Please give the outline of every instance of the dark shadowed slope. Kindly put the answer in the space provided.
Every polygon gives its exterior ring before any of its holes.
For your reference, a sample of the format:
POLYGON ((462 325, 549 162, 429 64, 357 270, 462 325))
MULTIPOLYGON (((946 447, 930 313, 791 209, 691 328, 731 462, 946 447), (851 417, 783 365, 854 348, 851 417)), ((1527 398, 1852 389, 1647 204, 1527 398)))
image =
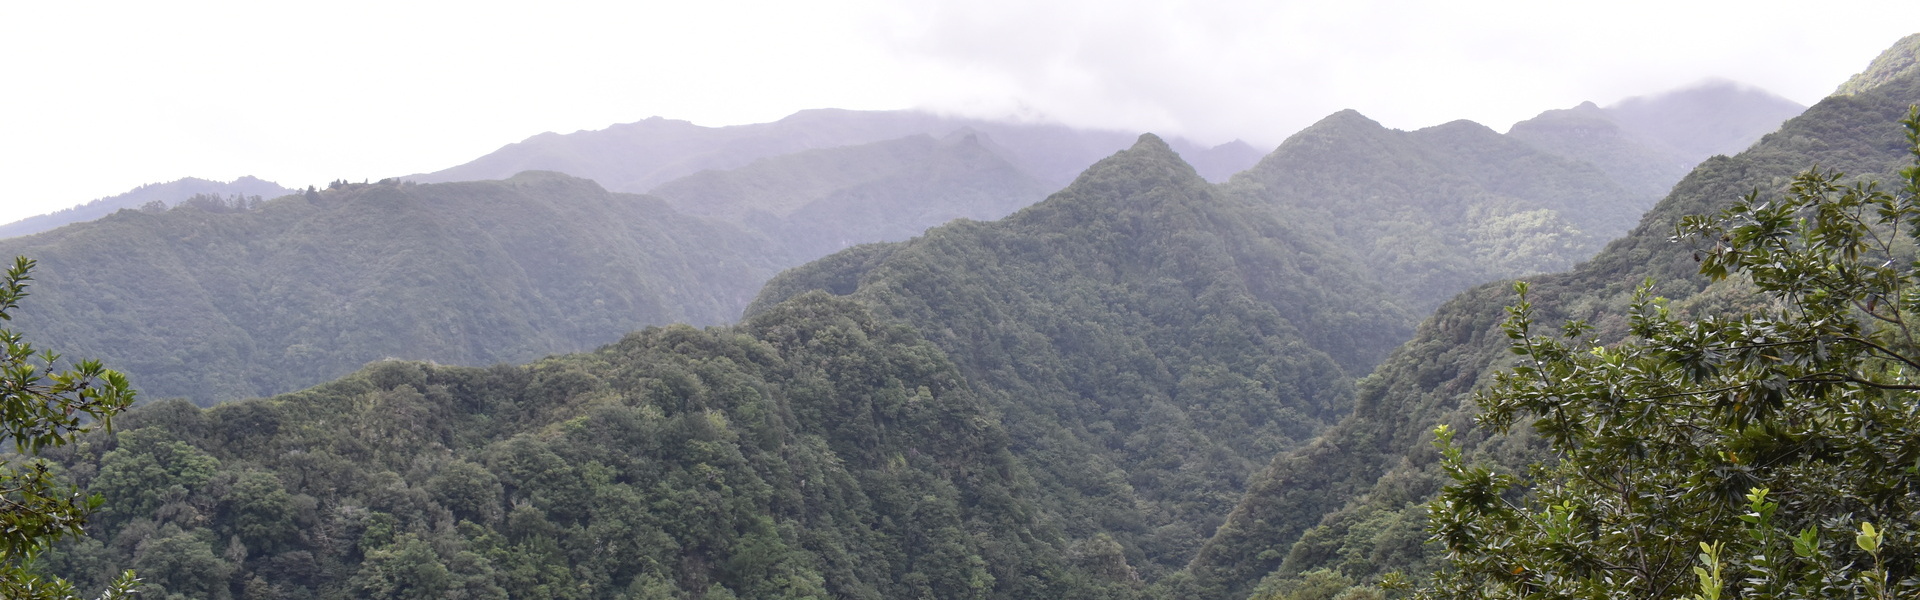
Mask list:
POLYGON ((1050 189, 1000 156, 983 134, 964 129, 938 140, 923 134, 869 144, 803 151, 759 160, 738 169, 704 171, 663 184, 652 192, 685 213, 730 222, 760 232, 782 244, 790 256, 806 259, 822 256, 858 243, 905 240, 931 227, 959 218, 992 221, 1044 198, 1050 189))
POLYGON ((1133 148, 1097 163, 1068 188, 997 223, 962 222, 935 229, 909 242, 857 247, 783 274, 770 283, 750 312, 813 289, 848 295, 887 317, 909 323, 952 356, 975 389, 997 406, 1012 437, 1012 450, 1032 466, 1048 511, 1073 539, 1113 538, 1129 563, 1151 580, 1180 566, 1214 526, 1256 463, 1312 433, 1319 424, 1344 412, 1349 373, 1363 370, 1406 334, 1410 317, 1338 253, 1262 207, 1220 192, 1193 173, 1160 139, 1145 135, 1133 148))
POLYGON ((49 230, 72 223, 94 220, 122 209, 137 208, 156 202, 166 206, 171 206, 194 196, 212 196, 224 199, 234 196, 272 198, 293 192, 272 182, 246 176, 230 182, 211 181, 197 178, 187 178, 165 183, 148 184, 122 194, 99 199, 56 212, 27 218, 0 226, 0 238, 23 236, 49 230))
MULTIPOLYGON (((1488 440, 1471 428, 1471 393, 1506 362, 1506 340, 1497 328, 1512 297, 1506 283, 1492 283, 1471 290, 1451 300, 1421 326, 1417 336, 1360 383, 1354 413, 1305 448, 1281 455, 1250 485, 1248 493, 1190 566, 1196 597, 1241 598, 1264 576, 1282 580, 1327 567, 1362 581, 1390 570, 1420 571, 1432 566, 1433 557, 1423 545, 1421 503, 1439 487, 1429 432, 1436 423, 1447 423, 1470 432, 1463 437, 1486 459, 1516 465, 1539 456, 1525 434, 1488 440)), ((1616 335, 1623 331, 1622 309, 1633 287, 1648 276, 1657 280, 1659 294, 1676 300, 1677 310, 1709 310, 1747 297, 1737 289, 1705 285, 1687 248, 1668 242, 1673 226, 1682 215, 1710 213, 1753 189, 1775 194, 1795 174, 1815 165, 1883 179, 1907 158, 1897 121, 1920 97, 1920 74, 1911 74, 1857 94, 1825 99, 1736 157, 1710 159, 1694 170, 1628 234, 1590 261, 1567 273, 1532 278, 1532 299, 1545 322, 1581 317, 1616 335)))
POLYGON ((148 397, 186 396, 200 403, 289 391, 337 377, 371 360, 398 357, 464 364, 525 361, 545 354, 589 348, 646 325, 679 322, 708 324, 732 321, 778 264, 765 240, 736 228, 682 216, 656 198, 608 193, 589 181, 548 173, 529 173, 504 181, 449 184, 356 184, 322 192, 288 196, 246 208, 199 202, 160 212, 123 211, 100 220, 0 243, 0 254, 33 256, 43 264, 32 291, 40 308, 16 321, 29 336, 80 355, 99 357, 129 372, 148 397))

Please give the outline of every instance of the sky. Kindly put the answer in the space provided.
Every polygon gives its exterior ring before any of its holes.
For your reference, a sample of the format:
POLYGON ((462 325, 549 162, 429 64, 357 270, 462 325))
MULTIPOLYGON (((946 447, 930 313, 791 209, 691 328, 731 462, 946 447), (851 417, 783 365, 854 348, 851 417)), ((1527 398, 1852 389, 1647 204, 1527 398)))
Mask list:
POLYGON ((1911 0, 1741 1, 1375 1, 883 0, 616 2, 363 1, 0 2, 0 224, 183 176, 227 180, 250 174, 292 187, 411 174, 450 167, 543 131, 568 132, 661 116, 712 126, 766 122, 805 108, 922 109, 979 117, 1020 119, 1186 136, 1210 144, 1238 138, 1268 148, 1329 113, 1352 107, 1392 128, 1413 129, 1465 118, 1500 129, 1547 109, 1655 93, 1710 78, 1731 78, 1810 105, 1901 37, 1920 31, 1920 3, 1911 0))

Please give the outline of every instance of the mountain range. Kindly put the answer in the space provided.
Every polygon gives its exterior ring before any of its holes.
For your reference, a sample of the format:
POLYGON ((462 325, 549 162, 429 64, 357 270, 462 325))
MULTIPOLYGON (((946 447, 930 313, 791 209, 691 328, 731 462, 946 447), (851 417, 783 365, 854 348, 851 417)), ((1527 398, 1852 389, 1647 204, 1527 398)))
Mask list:
MULTIPOLYGON (((161 212, 164 203, 38 235, 0 240, 0 250, 39 257, 48 267, 35 290, 61 307, 24 317, 19 327, 40 339, 120 364, 149 395, 190 398, 199 404, 292 391, 346 374, 366 362, 391 357, 477 365, 589 349, 639 327, 677 322, 716 324, 735 320, 759 286, 776 272, 857 244, 905 240, 956 217, 985 222, 1045 198, 1049 184, 1008 157, 1028 152, 1027 165, 1046 165, 1041 148, 1068 147, 1058 163, 1105 142, 1108 133, 1019 125, 957 129, 938 139, 925 134, 761 157, 731 169, 699 171, 655 186, 652 198, 608 192, 590 182, 551 173, 529 173, 503 180, 421 185, 393 178, 376 184, 346 184, 265 201, 202 200, 161 212), (494 273, 479 285, 463 274, 494 273)), ((1338 323, 1373 314, 1391 315, 1376 330, 1405 333, 1443 298, 1479 281, 1565 268, 1595 251, 1643 209, 1637 183, 1466 121, 1401 133, 1347 110, 1301 132, 1216 193, 1268 207, 1289 224, 1285 237, 1301 256, 1322 256, 1379 292, 1361 309, 1339 312, 1338 323)), ((916 113, 814 111, 760 127, 707 129, 661 122, 644 125, 710 144, 732 140, 706 156, 740 157, 743 148, 847 138, 909 123, 947 122, 916 113)), ((554 148, 627 131, 629 146, 664 150, 686 140, 640 137, 633 126, 537 140, 554 148)), ((1337 351, 1349 372, 1363 372, 1400 340, 1391 336, 1337 351)))
MULTIPOLYGON (((1063 182, 1020 149, 1087 141, 1026 125, 896 133, 933 115, 815 110, 772 125, 709 129, 665 120, 531 139, 447 172, 253 201, 203 197, 1 242, 2 250, 40 257, 39 280, 16 325, 39 343, 127 369, 150 398, 172 389, 193 401, 153 401, 53 458, 75 482, 108 501, 89 538, 62 543, 45 568, 94 586, 127 567, 140 569, 154 597, 991 598, 1372 598, 1389 571, 1419 579, 1441 563, 1425 541, 1420 506, 1440 485, 1429 430, 1450 423, 1479 460, 1516 466, 1539 456, 1527 435, 1494 437, 1472 428, 1470 393, 1504 363, 1504 278, 1527 276, 1550 319, 1584 318, 1619 336, 1624 294, 1648 276, 1683 310, 1714 311, 1740 292, 1696 278, 1685 250, 1666 241, 1673 223, 1816 164, 1867 174, 1889 174, 1902 159, 1895 120, 1920 99, 1920 74, 1904 73, 1823 101, 1769 134, 1754 130, 1796 108, 1749 89, 1715 84, 1621 104, 1550 111, 1503 134, 1470 121, 1399 132, 1350 110, 1330 115, 1231 177, 1208 177, 1175 142, 1140 134, 1063 182), (461 169, 516 169, 574 157, 603 176, 530 171, 483 181, 419 183, 461 169), (1713 153, 1658 197, 1659 177, 1698 152, 1713 153), (1670 136, 1719 136, 1714 144, 1679 144, 1670 136)), ((1912 58, 1894 49, 1868 72, 1912 58)))
MULTIPOLYGON (((422 182, 500 179, 525 170, 550 170, 592 179, 613 191, 644 193, 670 181, 706 170, 725 170, 744 166, 756 160, 813 149, 859 145, 918 135, 943 138, 963 128, 994 139, 1004 158, 1033 177, 1053 187, 1063 185, 1096 160, 1128 146, 1136 134, 1122 131, 1078 129, 1054 124, 1009 122, 944 116, 924 111, 864 111, 816 109, 801 111, 775 122, 721 127, 702 127, 688 122, 657 117, 604 129, 563 134, 547 132, 507 146, 467 163, 439 171, 403 177, 422 182)), ((1205 177, 1219 181, 1258 160, 1262 152, 1240 140, 1212 146, 1175 138, 1174 148, 1197 159, 1205 177)))

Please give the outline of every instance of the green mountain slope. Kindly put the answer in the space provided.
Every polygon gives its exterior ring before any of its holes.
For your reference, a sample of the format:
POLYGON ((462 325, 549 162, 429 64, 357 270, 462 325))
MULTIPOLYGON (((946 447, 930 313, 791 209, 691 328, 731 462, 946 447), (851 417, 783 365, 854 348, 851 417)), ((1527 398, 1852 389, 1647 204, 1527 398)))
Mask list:
POLYGON ((939 140, 923 134, 869 144, 805 151, 763 159, 737 169, 704 171, 663 184, 651 192, 685 213, 735 223, 764 234, 783 244, 791 256, 820 257, 858 243, 905 240, 933 226, 959 218, 994 220, 1044 198, 1049 188, 1002 158, 982 135, 963 129, 939 140))
MULTIPOLYGON (((1421 503, 1440 487, 1428 431, 1442 422, 1469 432, 1463 437, 1483 459, 1515 465, 1537 457, 1540 448, 1524 435, 1488 439, 1471 427, 1471 392, 1507 361, 1506 339, 1497 329, 1512 298, 1504 282, 1471 289, 1445 304, 1419 328, 1417 336, 1360 383, 1353 413, 1306 447, 1277 457, 1249 486, 1249 492, 1189 567, 1199 597, 1243 598, 1263 577, 1274 576, 1273 584, 1324 567, 1361 581, 1389 570, 1420 571, 1433 565, 1432 549, 1421 547, 1421 503)), ((1566 273, 1531 277, 1533 300, 1547 322, 1580 317, 1617 336, 1624 332, 1623 307, 1633 287, 1649 276, 1659 282, 1658 294, 1675 299, 1678 310, 1704 311, 1746 303, 1748 295, 1732 284, 1709 286, 1695 274, 1695 264, 1687 248, 1668 242, 1674 223, 1683 215, 1710 213, 1751 190, 1777 194, 1791 176, 1814 165, 1884 179, 1906 158, 1897 120, 1920 99, 1920 75, 1908 75, 1859 94, 1825 99, 1736 157, 1710 159, 1694 170, 1628 234, 1591 260, 1566 273)))
POLYGON ((122 194, 95 200, 63 210, 27 218, 0 226, 0 238, 23 236, 53 229, 64 225, 97 219, 122 209, 139 208, 155 201, 170 206, 196 196, 272 198, 294 192, 274 183, 248 176, 244 176, 230 182, 210 181, 191 177, 164 183, 148 184, 122 194))
POLYGON ((1011 451, 1030 464, 1041 491, 1041 506, 1075 540, 1110 536, 1149 581, 1179 567, 1217 523, 1256 464, 1347 410, 1348 373, 1363 370, 1406 334, 1407 314, 1334 252, 1262 207, 1216 191, 1156 137, 1144 136, 1133 148, 1102 160, 1066 189, 997 223, 960 222, 935 229, 907 243, 860 246, 775 277, 749 313, 813 289, 845 295, 918 329, 953 358, 972 385, 998 409, 1012 438, 1011 451))
POLYGON ((774 307, 738 326, 697 330, 681 325, 648 329, 594 352, 547 358, 524 367, 463 368, 387 361, 323 386, 278 397, 231 402, 206 411, 178 401, 146 406, 122 418, 117 434, 97 434, 59 460, 74 478, 109 502, 90 539, 63 544, 45 564, 85 584, 123 568, 137 568, 154 598, 394 598, 867 599, 1102 598, 1129 588, 1131 575, 1107 546, 1068 548, 1038 524, 1030 488, 989 408, 941 353, 903 327, 884 325, 853 303, 816 294, 774 307))
POLYGON ((1471 122, 1461 121, 1411 132, 1388 129, 1354 111, 1343 110, 1291 137, 1257 166, 1234 177, 1226 187, 1327 238, 1358 261, 1404 305, 1425 313, 1445 298, 1475 283, 1516 275, 1562 269, 1597 252, 1602 241, 1624 231, 1645 207, 1640 198, 1591 165, 1555 156, 1471 122))
POLYGON ((657 198, 607 193, 587 180, 531 172, 506 181, 427 185, 397 184, 354 185, 242 207, 196 202, 161 212, 121 211, 101 220, 0 242, 0 254, 34 256, 44 265, 32 290, 41 308, 17 320, 20 331, 78 355, 96 356, 126 370, 147 397, 184 396, 203 403, 289 391, 341 376, 374 359, 400 357, 464 364, 526 361, 546 354, 590 348, 647 325, 680 322, 707 324, 732 320, 779 263, 776 252, 756 235, 677 214, 657 198))

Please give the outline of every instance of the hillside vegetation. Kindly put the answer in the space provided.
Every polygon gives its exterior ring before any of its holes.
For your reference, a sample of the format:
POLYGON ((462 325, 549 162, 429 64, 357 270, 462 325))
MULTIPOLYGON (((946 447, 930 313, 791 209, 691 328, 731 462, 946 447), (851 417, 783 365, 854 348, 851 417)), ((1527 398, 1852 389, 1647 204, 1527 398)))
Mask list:
POLYGON ((346 184, 264 201, 204 198, 1 242, 0 250, 41 259, 33 306, 17 323, 32 339, 127 370, 152 401, 56 457, 64 474, 109 502, 88 539, 61 545, 46 568, 94 586, 127 568, 140 570, 157 598, 988 598, 1027 599, 1320 598, 1353 586, 1361 599, 1391 570, 1419 577, 1436 568, 1418 507, 1440 484, 1426 431, 1453 423, 1477 458, 1517 465, 1540 452, 1526 436, 1490 438, 1472 428, 1464 400, 1501 361, 1504 289, 1477 283, 1546 271, 1534 293, 1552 319, 1585 315, 1616 336, 1623 294, 1644 275, 1696 311, 1742 302, 1738 289, 1707 289, 1663 235, 1677 215, 1705 211, 1744 187, 1773 186, 1812 162, 1876 174, 1898 159, 1888 111, 1920 94, 1908 78, 1820 104, 1743 155, 1705 162, 1620 241, 1647 205, 1658 162, 1620 120, 1580 108, 1504 135, 1465 120, 1411 132, 1392 130, 1349 110, 1328 117, 1225 183, 1212 183, 1184 157, 1230 156, 1238 147, 1183 154, 1156 135, 1137 136, 1034 204, 1058 169, 1107 144, 1107 135, 1005 123, 938 137, 911 129, 956 122, 920 114, 811 111, 774 124, 714 129, 663 120, 531 140, 440 175, 570 164, 657 189, 658 196, 609 192, 593 181, 541 170, 479 182, 346 184), (1546 147, 1595 122, 1614 128, 1612 143, 1546 147))
POLYGON ((1765 134, 1776 130, 1782 122, 1804 111, 1806 107, 1764 91, 1725 80, 1712 80, 1660 94, 1629 98, 1604 108, 1588 102, 1569 109, 1553 110, 1514 125, 1507 135, 1557 155, 1594 164, 1628 189, 1647 198, 1649 207, 1700 162, 1716 155, 1731 155, 1746 149, 1765 134))
POLYGON ((735 228, 678 215, 660 199, 606 192, 587 180, 531 172, 506 181, 426 185, 356 184, 256 203, 193 202, 167 210, 122 211, 95 222, 0 242, 0 254, 34 256, 43 264, 32 292, 41 307, 16 319, 18 330, 77 355, 98 357, 125 371, 148 398, 186 397, 201 404, 289 391, 325 382, 386 356, 474 365, 531 360, 547 354, 588 349, 646 325, 679 322, 711 324, 731 321, 782 261, 762 238, 735 228))
POLYGON ((999 410, 1012 437, 1012 452, 1031 463, 1047 508, 1076 539, 1110 535, 1150 580, 1179 567, 1216 524, 1254 466, 1273 452, 1296 444, 1347 409, 1350 373, 1363 371, 1408 333, 1409 314, 1334 251, 1262 208, 1212 188, 1156 137, 1144 136, 1133 148, 1098 163, 1062 192, 998 222, 949 224, 909 243, 858 247, 781 275, 768 285, 753 311, 813 289, 847 295, 886 317, 910 324, 951 355, 972 386, 999 410))
POLYGON ((1096 543, 1069 549, 1038 523, 1030 487, 990 409, 942 354, 905 328, 881 323, 853 303, 816 295, 787 302, 737 326, 698 330, 685 326, 648 329, 594 352, 549 358, 521 367, 463 368, 388 361, 311 390, 202 410, 180 401, 149 405, 59 458, 74 479, 109 501, 89 540, 65 546, 47 561, 50 568, 88 585, 130 567, 142 573, 146 598, 585 598, 668 599, 1110 598, 1132 579, 1113 549, 1096 543))
MULTIPOLYGON (((1434 549, 1423 545, 1424 503, 1444 481, 1429 431, 1443 423, 1459 431, 1476 459, 1518 467, 1541 457, 1545 447, 1527 431, 1491 439, 1473 427, 1471 394, 1508 363, 1507 337, 1498 329, 1513 298, 1506 282, 1481 285, 1450 300, 1420 326, 1418 334, 1359 384, 1354 412, 1304 448, 1280 455, 1256 478, 1223 527, 1192 562, 1193 592, 1201 597, 1245 597, 1265 578, 1264 590, 1283 590, 1312 580, 1366 583, 1392 570, 1418 575, 1438 566, 1434 549)), ((1884 180, 1907 158, 1897 121, 1920 99, 1920 75, 1908 75, 1855 95, 1829 97, 1737 156, 1711 159, 1694 170, 1628 234, 1591 260, 1566 273, 1529 277, 1532 299, 1544 325, 1578 317, 1596 325, 1603 338, 1625 335, 1624 308, 1634 287, 1649 277, 1682 314, 1699 314, 1745 307, 1753 298, 1735 279, 1710 286, 1699 275, 1690 248, 1668 241, 1680 216, 1713 213, 1751 191, 1777 195, 1794 175, 1815 165, 1884 180)))

